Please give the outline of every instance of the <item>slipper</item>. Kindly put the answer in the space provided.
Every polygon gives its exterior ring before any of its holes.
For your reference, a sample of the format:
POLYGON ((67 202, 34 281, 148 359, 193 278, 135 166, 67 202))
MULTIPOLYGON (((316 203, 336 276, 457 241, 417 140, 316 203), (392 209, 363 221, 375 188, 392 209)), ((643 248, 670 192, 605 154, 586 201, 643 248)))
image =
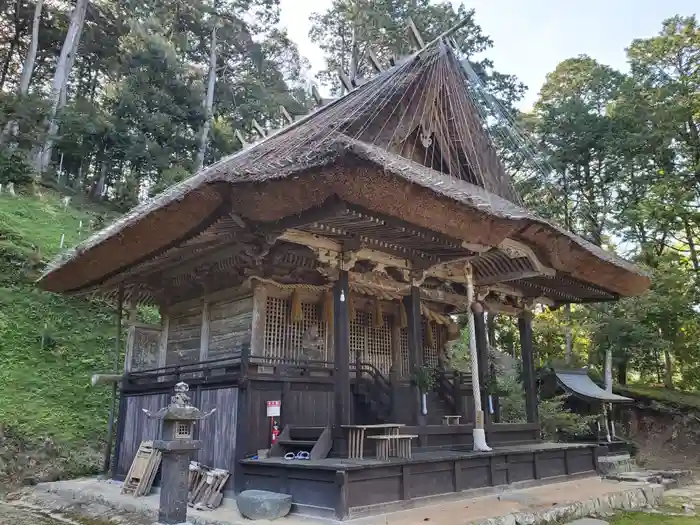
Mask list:
POLYGON ((310 453, 305 451, 299 451, 296 455, 296 459, 299 460, 310 460, 310 453))
POLYGON ((290 453, 286 453, 284 457, 285 460, 292 460, 296 459, 296 455, 292 452, 288 452, 290 453))

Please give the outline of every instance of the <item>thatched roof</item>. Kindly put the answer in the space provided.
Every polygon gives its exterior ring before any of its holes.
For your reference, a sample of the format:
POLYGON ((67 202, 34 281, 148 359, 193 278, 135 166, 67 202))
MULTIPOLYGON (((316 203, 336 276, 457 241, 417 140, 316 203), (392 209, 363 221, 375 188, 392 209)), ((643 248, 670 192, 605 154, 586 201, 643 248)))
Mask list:
POLYGON ((410 221, 418 220, 416 213, 422 214, 423 226, 439 231, 451 228, 450 234, 468 242, 485 242, 495 246, 507 236, 518 238, 545 255, 557 270, 621 296, 641 293, 649 287, 649 279, 630 263, 601 249, 514 204, 512 184, 489 141, 466 90, 461 66, 450 47, 438 42, 339 99, 257 143, 202 170, 194 176, 136 207, 123 217, 50 264, 38 285, 56 292, 77 292, 98 285, 101 279, 161 253, 196 235, 223 215, 247 207, 254 192, 261 205, 245 212, 254 220, 274 220, 278 216, 267 207, 299 213, 323 192, 343 193, 343 199, 410 221), (316 191, 308 184, 309 201, 300 192, 294 205, 271 197, 275 187, 301 180, 308 175, 315 177, 316 191), (387 191, 399 191, 402 184, 424 189, 414 211, 397 195, 392 199, 387 191), (375 166, 383 176, 371 177, 355 170, 354 175, 338 175, 338 169, 354 163, 375 166), (387 175, 399 181, 389 189, 387 175), (432 213, 439 208, 450 216, 432 213))

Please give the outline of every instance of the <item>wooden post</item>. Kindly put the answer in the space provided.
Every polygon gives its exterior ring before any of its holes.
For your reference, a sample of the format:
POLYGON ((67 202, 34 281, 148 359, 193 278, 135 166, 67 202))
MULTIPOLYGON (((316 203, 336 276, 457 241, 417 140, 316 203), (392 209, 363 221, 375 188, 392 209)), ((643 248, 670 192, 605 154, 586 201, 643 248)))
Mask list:
POLYGON ((475 332, 478 360, 478 374, 480 386, 482 404, 481 409, 484 414, 484 423, 487 427, 490 422, 490 416, 488 408, 488 397, 487 384, 490 377, 488 372, 489 360, 484 308, 479 302, 473 302, 472 307, 475 325, 475 332))
POLYGON ((254 287, 253 296, 253 311, 252 328, 250 356, 264 356, 264 335, 266 323, 266 312, 268 293, 266 286, 260 282, 254 287))
POLYGON ((208 359, 209 347, 210 322, 209 303, 205 301, 202 306, 201 330, 200 339, 200 354, 199 358, 200 362, 206 361, 208 359))
POLYGON ((337 426, 351 424, 351 410, 352 399, 350 389, 349 342, 349 310, 348 306, 349 296, 349 279, 347 270, 341 270, 339 277, 334 286, 333 292, 334 296, 334 366, 335 420, 337 426))
MULTIPOLYGON (((110 410, 109 415, 107 444, 105 452, 103 470, 105 476, 111 469, 113 476, 116 465, 111 465, 112 452, 112 448, 114 437, 114 429, 117 393, 117 382, 113 383, 110 410)), ((124 288, 120 285, 118 293, 116 316, 117 316, 115 346, 114 370, 116 374, 119 369, 120 352, 122 329, 122 313, 124 301, 124 288)))
POLYGON ((165 367, 167 362, 167 348, 169 332, 169 318, 168 314, 161 312, 161 337, 159 349, 158 367, 161 368, 165 367))
POLYGON ((392 364, 390 371, 390 375, 392 402, 392 406, 391 417, 393 422, 397 422, 399 418, 398 410, 399 404, 399 400, 402 362, 401 357, 401 339, 400 314, 394 318, 392 326, 391 342, 392 364))
MULTIPOLYGON (((404 298, 406 314, 407 314, 407 330, 409 374, 414 374, 416 367, 423 366, 422 357, 422 323, 420 307, 420 290, 418 286, 413 285, 410 290, 410 294, 404 298)), ((410 403, 412 404, 411 417, 411 424, 418 425, 422 419, 420 393, 418 385, 412 379, 411 384, 411 398, 410 403)))
POLYGON ((520 337, 520 341, 522 360, 523 379, 525 394, 527 421, 531 423, 538 423, 537 398, 537 391, 534 364, 533 347, 532 324, 532 313, 528 310, 523 310, 518 317, 518 322, 520 337))

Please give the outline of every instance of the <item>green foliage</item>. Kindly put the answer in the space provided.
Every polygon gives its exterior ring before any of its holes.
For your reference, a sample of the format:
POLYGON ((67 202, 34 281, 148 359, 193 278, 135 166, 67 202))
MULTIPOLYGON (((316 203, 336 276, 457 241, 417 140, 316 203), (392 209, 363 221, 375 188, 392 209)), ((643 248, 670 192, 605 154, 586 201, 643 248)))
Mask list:
POLYGON ((0 195, 0 381, 3 401, 0 405, 0 455, 9 454, 13 460, 1 461, 0 478, 5 479, 20 475, 43 476, 49 468, 53 478, 69 473, 78 475, 94 472, 99 460, 99 450, 105 435, 110 393, 105 389, 95 389, 90 386, 90 377, 95 372, 113 369, 115 328, 113 310, 103 303, 55 295, 38 290, 34 284, 36 272, 46 260, 59 252, 61 234, 65 234, 65 246, 73 246, 89 233, 89 223, 97 214, 106 212, 90 204, 79 210, 71 206, 65 209, 60 195, 45 191, 42 198, 0 195))
MULTIPOLYGON (((565 407, 565 403, 568 397, 566 394, 548 399, 540 399, 538 405, 538 412, 543 440, 558 441, 561 432, 566 435, 581 435, 589 432, 591 423, 595 421, 595 416, 584 416, 573 412, 565 407)), ((498 380, 501 421, 508 423, 521 423, 526 421, 525 397, 522 382, 518 377, 500 376, 498 380)))
POLYGON ((675 389, 669 389, 662 386, 658 386, 642 384, 630 384, 628 385, 619 385, 615 387, 615 391, 622 395, 627 395, 633 397, 648 399, 652 401, 656 401, 663 404, 683 409, 700 410, 700 395, 696 392, 688 392, 675 389))
POLYGON ((426 393, 432 391, 435 385, 436 379, 436 373, 433 368, 426 366, 415 366, 412 376, 413 380, 419 388, 421 392, 426 393))
POLYGON ((667 515, 660 513, 630 512, 623 512, 613 516, 610 521, 610 525, 696 525, 700 522, 696 516, 667 515))
POLYGON ((34 180, 33 169, 26 156, 22 151, 16 149, 14 150, 0 150, 0 182, 5 188, 8 183, 13 183, 16 188, 20 188, 31 184, 34 180))

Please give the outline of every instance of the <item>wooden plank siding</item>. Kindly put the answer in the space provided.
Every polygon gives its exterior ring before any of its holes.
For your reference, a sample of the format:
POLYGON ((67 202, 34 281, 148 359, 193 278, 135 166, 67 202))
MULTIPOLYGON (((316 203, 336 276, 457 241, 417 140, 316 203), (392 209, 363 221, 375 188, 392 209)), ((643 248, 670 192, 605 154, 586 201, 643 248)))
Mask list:
POLYGON ((144 440, 152 440, 159 437, 161 425, 160 421, 148 418, 143 411, 145 409, 155 413, 169 402, 169 393, 154 393, 152 394, 128 396, 125 399, 125 407, 123 420, 118 425, 124 425, 117 461, 116 475, 120 480, 126 475, 140 444, 144 440))
POLYGON ((198 454, 198 460, 205 465, 215 468, 223 468, 233 473, 235 466, 235 448, 238 417, 237 411, 239 390, 235 388, 220 388, 218 389, 202 389, 199 394, 199 407, 202 411, 207 412, 215 408, 216 412, 203 421, 199 423, 199 438, 202 442, 202 447, 198 454))
POLYGON ((240 298, 216 303, 209 304, 209 334, 207 359, 212 360, 231 357, 235 358, 240 357, 242 346, 251 344, 253 317, 253 295, 240 298))
POLYGON ((166 366, 170 366, 197 363, 200 357, 201 328, 202 328, 202 304, 188 309, 182 312, 174 313, 170 314, 166 358, 166 366))

